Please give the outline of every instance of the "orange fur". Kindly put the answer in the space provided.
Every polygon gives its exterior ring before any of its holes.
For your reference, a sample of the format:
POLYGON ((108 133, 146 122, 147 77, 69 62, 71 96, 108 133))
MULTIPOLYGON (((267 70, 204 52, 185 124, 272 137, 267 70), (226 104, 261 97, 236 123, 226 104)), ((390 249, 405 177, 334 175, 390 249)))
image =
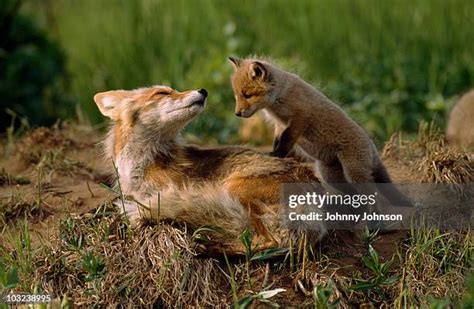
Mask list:
MULTIPOLYGON (((195 91, 178 92, 167 87, 159 86, 140 90, 107 92, 96 95, 95 100, 102 113, 114 120, 113 135, 109 135, 109 149, 113 149, 112 159, 117 162, 120 183, 124 194, 149 207, 149 211, 135 211, 139 207, 132 202, 126 204, 132 208, 128 213, 131 219, 138 217, 155 220, 168 219, 183 221, 192 227, 211 226, 219 227, 222 232, 214 237, 218 248, 223 248, 232 253, 242 253, 243 248, 238 236, 246 229, 250 229, 254 236, 253 243, 263 249, 282 245, 283 240, 281 235, 290 234, 280 226, 278 214, 283 210, 280 198, 281 187, 284 183, 305 182, 318 182, 311 169, 291 159, 274 158, 248 148, 234 146, 206 148, 179 143, 177 136, 186 123, 199 114, 202 109, 207 92, 203 90, 195 91), (158 204, 156 196, 159 192, 161 199, 158 204)), ((322 234, 325 228, 321 227, 318 231, 322 234)))

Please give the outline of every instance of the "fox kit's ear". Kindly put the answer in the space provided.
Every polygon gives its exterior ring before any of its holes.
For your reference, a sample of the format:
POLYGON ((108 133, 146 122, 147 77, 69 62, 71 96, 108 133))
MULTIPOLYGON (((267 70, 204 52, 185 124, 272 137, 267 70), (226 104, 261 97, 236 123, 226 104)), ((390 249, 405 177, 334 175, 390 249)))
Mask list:
POLYGON ((254 80, 264 80, 267 76, 267 71, 265 67, 261 62, 256 61, 252 63, 251 64, 249 69, 250 77, 254 80))
POLYGON ((242 62, 242 60, 238 58, 230 56, 229 58, 228 56, 228 60, 231 62, 235 69, 239 68, 242 62))
POLYGON ((124 91, 114 90, 116 91, 110 91, 98 93, 94 96, 94 100, 98 107, 101 113, 105 116, 110 118, 114 120, 118 120, 120 113, 120 107, 122 102, 124 98, 124 91))

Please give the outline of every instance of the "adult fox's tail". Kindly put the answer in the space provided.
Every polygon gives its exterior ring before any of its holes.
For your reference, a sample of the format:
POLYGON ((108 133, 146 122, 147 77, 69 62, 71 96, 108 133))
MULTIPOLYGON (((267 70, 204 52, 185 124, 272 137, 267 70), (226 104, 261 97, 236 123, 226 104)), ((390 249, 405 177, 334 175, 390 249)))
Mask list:
POLYGON ((219 241, 225 242, 235 240, 246 229, 250 230, 250 218, 241 203, 230 195, 227 191, 215 185, 208 184, 201 186, 182 188, 168 187, 150 198, 138 197, 132 200, 119 200, 115 203, 120 209, 126 213, 131 223, 135 223, 140 219, 156 221, 165 219, 169 219, 188 223, 192 228, 197 228, 205 226, 215 229, 215 234, 219 241))

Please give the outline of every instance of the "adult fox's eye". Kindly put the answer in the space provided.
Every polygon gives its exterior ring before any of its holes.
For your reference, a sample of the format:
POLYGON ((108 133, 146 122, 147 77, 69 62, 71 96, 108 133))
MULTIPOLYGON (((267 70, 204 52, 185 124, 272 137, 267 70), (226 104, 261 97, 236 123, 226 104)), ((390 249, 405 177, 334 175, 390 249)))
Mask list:
POLYGON ((172 89, 164 88, 159 88, 154 91, 153 95, 170 95, 173 91, 172 89))

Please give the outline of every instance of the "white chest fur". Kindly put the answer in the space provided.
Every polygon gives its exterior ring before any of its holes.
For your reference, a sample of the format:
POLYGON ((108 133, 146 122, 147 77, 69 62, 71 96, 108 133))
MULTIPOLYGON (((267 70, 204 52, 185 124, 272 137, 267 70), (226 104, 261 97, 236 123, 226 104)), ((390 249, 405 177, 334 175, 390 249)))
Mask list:
POLYGON ((124 194, 132 194, 132 181, 133 181, 132 177, 133 177, 132 173, 134 165, 131 159, 127 158, 122 155, 120 155, 115 163, 116 165, 117 170, 119 178, 121 189, 124 194))
POLYGON ((275 126, 282 127, 286 127, 287 125, 288 124, 279 117, 273 111, 266 109, 261 110, 263 111, 264 118, 270 123, 275 126))

